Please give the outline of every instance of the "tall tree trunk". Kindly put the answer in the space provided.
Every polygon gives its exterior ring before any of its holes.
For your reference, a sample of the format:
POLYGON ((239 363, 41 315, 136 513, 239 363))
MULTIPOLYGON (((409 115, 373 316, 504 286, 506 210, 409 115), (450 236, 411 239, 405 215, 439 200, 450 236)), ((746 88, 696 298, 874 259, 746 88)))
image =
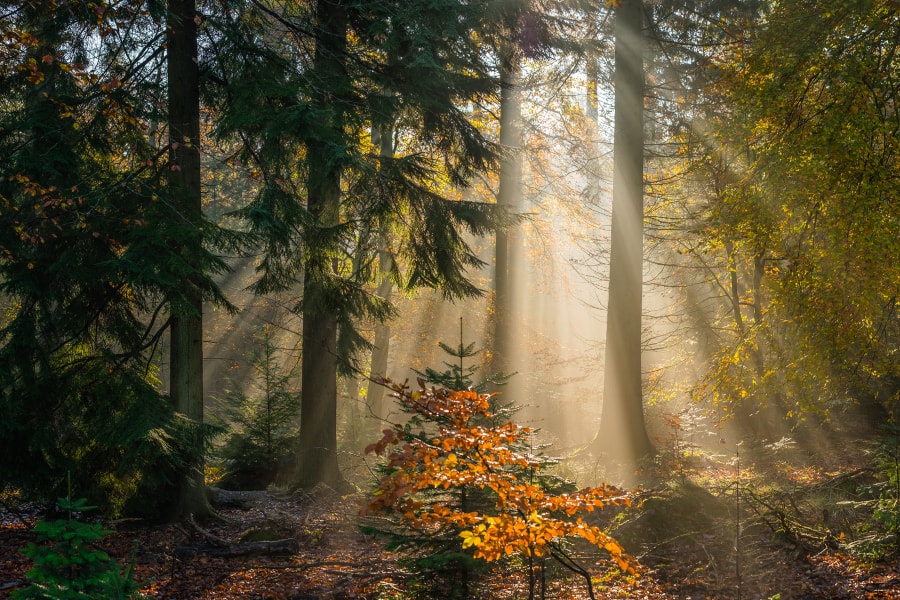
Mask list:
POLYGON ((615 22, 615 109, 613 203, 612 214, 609 293, 605 355, 604 394, 598 445, 617 460, 631 465, 654 452, 645 427, 642 398, 641 342, 643 239, 643 102, 642 25, 643 9, 641 0, 622 0, 616 9, 615 22))
MULTIPOLYGON (((500 143, 503 147, 499 177, 498 204, 512 213, 521 212, 522 146, 521 103, 521 58, 516 43, 507 40, 501 47, 500 73, 501 83, 500 110, 500 143)), ((494 331, 494 355, 491 366, 494 371, 508 372, 516 366, 511 364, 515 346, 518 342, 513 333, 520 330, 516 323, 516 290, 521 283, 520 270, 521 258, 518 253, 522 237, 517 226, 512 225, 498 230, 496 234, 495 266, 494 331)))
MULTIPOLYGON (((169 0, 167 18, 168 125, 170 138, 168 183, 179 212, 192 222, 199 222, 202 214, 201 195, 199 74, 198 66, 196 9, 194 0, 169 0)), ((178 485, 178 500, 173 517, 202 514, 210 511, 204 490, 203 405, 202 297, 197 287, 189 283, 185 286, 184 305, 174 308, 171 322, 170 395, 176 411, 188 418, 192 426, 193 441, 187 469, 178 485)), ((199 230, 187 239, 176 240, 186 261, 190 262, 201 242, 199 230)))
MULTIPOLYGON (((374 347, 372 353, 370 369, 370 380, 376 377, 387 377, 387 369, 389 354, 391 327, 387 322, 380 321, 375 325, 374 347)), ((376 294, 386 301, 391 301, 392 289, 391 271, 393 267, 391 255, 388 248, 388 231, 384 228, 379 234, 379 270, 381 277, 376 294)), ((384 405, 385 390, 383 386, 375 385, 370 382, 367 397, 369 406, 373 416, 377 419, 385 418, 387 412, 384 405)), ((393 158, 394 153, 393 136, 393 127, 389 125, 384 125, 379 132, 379 149, 381 158, 393 158)))
POLYGON ((601 193, 601 167, 600 156, 601 150, 598 139, 599 115, 599 107, 598 86, 600 74, 598 53, 592 49, 588 49, 585 56, 586 66, 585 72, 586 82, 586 94, 587 98, 585 110, 585 114, 591 127, 589 144, 590 152, 587 165, 587 180, 585 188, 585 195, 588 202, 595 206, 599 204, 601 193))
MULTIPOLYGON (((302 390, 301 413, 301 423, 298 454, 300 469, 295 483, 302 487, 311 487, 320 481, 334 485, 342 481, 337 462, 337 420, 336 416, 337 394, 336 344, 337 332, 337 319, 335 314, 323 308, 319 308, 315 311, 305 311, 303 316, 301 384, 302 390)), ((315 284, 307 284, 304 291, 305 297, 318 291, 312 289, 315 284)))
MULTIPOLYGON (((337 313, 329 298, 329 281, 335 276, 331 249, 330 234, 314 230, 307 238, 304 284, 301 378, 302 393, 300 438, 298 445, 299 470, 294 483, 302 487, 310 487, 320 482, 340 486, 344 484, 337 462, 337 313)), ((345 55, 347 20, 346 10, 340 1, 316 3, 317 35, 312 76, 320 82, 319 93, 310 103, 330 120, 325 125, 332 130, 334 139, 342 138, 343 126, 333 96, 341 93, 340 88, 346 77, 343 61, 345 55)), ((308 187, 307 208, 316 222, 311 228, 323 230, 338 224, 340 206, 342 166, 334 155, 334 150, 323 135, 307 143, 308 187)))

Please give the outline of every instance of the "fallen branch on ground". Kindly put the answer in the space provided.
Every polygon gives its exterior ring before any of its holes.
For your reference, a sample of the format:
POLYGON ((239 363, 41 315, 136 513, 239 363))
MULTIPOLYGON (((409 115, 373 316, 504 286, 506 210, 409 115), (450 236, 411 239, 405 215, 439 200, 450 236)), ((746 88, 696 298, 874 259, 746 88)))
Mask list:
POLYGON ((174 552, 175 556, 181 559, 185 559, 200 555, 215 557, 235 557, 262 554, 266 555, 281 554, 294 554, 299 552, 300 548, 298 541, 292 538, 288 539, 230 544, 226 546, 216 545, 200 545, 180 546, 176 547, 174 552))

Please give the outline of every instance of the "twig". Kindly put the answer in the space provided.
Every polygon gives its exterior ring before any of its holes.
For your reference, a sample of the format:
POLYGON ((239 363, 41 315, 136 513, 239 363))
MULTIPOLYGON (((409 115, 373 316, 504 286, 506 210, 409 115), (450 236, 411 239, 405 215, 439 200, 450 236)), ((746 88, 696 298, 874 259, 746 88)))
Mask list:
POLYGON ((189 515, 188 521, 194 529, 196 531, 215 546, 229 546, 232 544, 227 540, 215 535, 210 532, 205 530, 198 525, 195 520, 193 515, 189 515))
POLYGON ((564 567, 581 576, 585 579, 589 596, 592 600, 596 600, 593 589, 591 574, 583 567, 577 563, 564 551, 557 547, 549 546, 552 557, 564 567))

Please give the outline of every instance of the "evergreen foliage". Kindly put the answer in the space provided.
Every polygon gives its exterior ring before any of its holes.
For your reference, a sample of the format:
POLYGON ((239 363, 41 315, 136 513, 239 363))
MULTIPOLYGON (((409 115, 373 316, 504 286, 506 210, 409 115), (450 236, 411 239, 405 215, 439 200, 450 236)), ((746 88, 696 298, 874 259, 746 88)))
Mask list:
POLYGON ((216 131, 222 138, 237 137, 244 142, 239 158, 256 169, 261 181, 259 195, 240 213, 260 243, 263 256, 254 290, 259 293, 302 288, 295 309, 303 314, 302 406, 298 484, 310 485, 320 480, 340 484, 336 458, 336 379, 338 368, 352 367, 357 350, 369 347, 356 324, 370 320, 383 321, 394 314, 394 306, 371 290, 379 278, 378 265, 391 264, 389 275, 405 287, 440 288, 448 298, 482 294, 469 279, 467 269, 484 266, 465 234, 483 235, 505 221, 496 206, 448 198, 447 185, 468 184, 473 174, 493 166, 498 150, 472 123, 464 107, 484 101, 498 89, 475 39, 485 17, 485 3, 433 2, 363 2, 344 0, 335 3, 243 5, 219 18, 215 80, 222 84, 208 100, 222 116, 216 131), (393 153, 384 153, 372 143, 370 131, 393 130, 393 153))
MULTIPOLYGON (((431 367, 426 367, 423 372, 415 371, 425 382, 449 389, 458 390, 466 390, 470 389, 480 393, 485 392, 489 386, 503 385, 511 376, 500 373, 496 373, 483 380, 476 383, 474 378, 481 368, 477 362, 472 362, 466 367, 465 360, 474 358, 484 350, 476 349, 475 342, 465 344, 463 334, 463 319, 460 317, 460 337, 458 346, 453 347, 443 342, 438 343, 439 347, 449 356, 457 360, 453 362, 444 362, 445 370, 440 372, 431 367)), ((495 411, 498 407, 493 402, 495 411)))
POLYGON ((323 265, 322 269, 307 269, 306 277, 315 278, 316 298, 303 298, 298 310, 336 309, 344 347, 350 352, 367 344, 355 331, 355 321, 390 318, 394 311, 372 294, 368 284, 376 280, 378 261, 371 260, 381 240, 373 233, 387 227, 402 236, 390 246, 395 279, 407 287, 428 286, 443 290, 449 298, 481 294, 466 277, 465 268, 483 266, 463 234, 483 235, 504 221, 495 206, 449 198, 443 183, 469 184, 473 173, 493 166, 498 150, 471 122, 463 107, 467 102, 487 99, 497 86, 469 35, 479 23, 481 9, 447 0, 442 2, 341 3, 354 41, 344 49, 343 63, 320 73, 306 37, 311 30, 312 13, 285 5, 266 11, 250 4, 219 23, 222 38, 216 45, 219 69, 215 76, 222 86, 209 100, 223 111, 216 132, 220 137, 239 136, 245 143, 238 157, 257 168, 261 182, 259 195, 236 215, 244 217, 265 251, 254 290, 262 294, 295 286, 305 265, 323 265), (343 186, 337 215, 317 215, 309 208, 310 178, 324 178, 329 167, 339 173, 343 186), (396 157, 382 156, 370 140, 369 132, 393 126, 396 157), (264 24, 271 25, 273 33, 249 40, 246 36, 264 24), (290 61, 281 56, 290 49, 298 55, 290 61), (309 148, 317 148, 325 155, 309 156, 309 148), (357 269, 347 268, 358 254, 357 269))
MULTIPOLYGON (((119 512, 143 483, 163 484, 182 466, 193 426, 184 426, 159 391, 152 358, 166 327, 166 311, 182 304, 184 291, 192 287, 210 301, 224 301, 208 274, 225 269, 223 262, 206 249, 190 257, 174 253, 170 242, 203 231, 213 241, 221 232, 186 218, 175 209, 160 175, 165 165, 161 153, 141 127, 158 120, 153 37, 160 23, 128 3, 109 10, 95 4, 24 2, 4 5, 2 26, 6 50, 0 56, 0 83, 8 95, 0 108, 0 350, 0 408, 5 416, 0 426, 0 479, 42 497, 61 495, 65 473, 71 471, 80 489, 100 499, 104 511, 119 512), (109 33, 127 24, 134 36, 123 41, 109 33)), ((151 494, 156 502, 166 494, 151 494)))
POLYGON ((96 543, 111 532, 106 530, 98 523, 87 523, 77 520, 74 516, 93 509, 85 499, 60 498, 57 503, 59 510, 67 512, 67 518, 51 521, 39 520, 34 529, 39 543, 31 542, 20 551, 34 561, 34 566, 27 574, 31 585, 12 594, 12 600, 93 600, 100 598, 111 600, 124 600, 130 598, 139 598, 138 587, 131 575, 131 566, 122 572, 118 564, 105 552, 97 547, 96 543))
POLYGON ((248 489, 263 489, 275 481, 280 465, 294 450, 298 429, 298 417, 300 405, 300 394, 292 388, 291 381, 295 376, 294 370, 285 373, 280 366, 279 355, 268 337, 252 363, 257 377, 249 384, 254 388, 248 393, 242 389, 229 391, 225 399, 228 419, 233 430, 219 453, 225 464, 224 474, 220 485, 225 488, 248 489))

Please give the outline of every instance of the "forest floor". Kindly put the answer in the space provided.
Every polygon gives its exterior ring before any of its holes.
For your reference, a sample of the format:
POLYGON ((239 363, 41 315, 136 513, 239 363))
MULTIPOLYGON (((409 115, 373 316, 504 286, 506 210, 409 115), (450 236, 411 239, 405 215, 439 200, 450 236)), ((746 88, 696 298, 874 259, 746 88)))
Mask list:
MULTIPOLYGON (((197 524, 154 525, 133 519, 103 524, 114 532, 99 544, 124 565, 134 560, 134 576, 146 598, 222 600, 240 599, 274 600, 407 598, 404 569, 396 554, 384 550, 383 541, 363 534, 359 527, 363 495, 341 496, 325 486, 294 494, 254 493, 216 504, 221 518, 197 524), (250 542, 260 538, 294 541, 250 542)), ((861 560, 809 532, 787 511, 778 512, 777 495, 754 496, 748 485, 744 509, 749 516, 742 527, 740 556, 735 554, 731 512, 722 509, 721 498, 731 498, 723 488, 720 496, 688 483, 644 494, 643 506, 617 525, 621 538, 643 564, 643 574, 631 582, 619 577, 601 554, 580 560, 594 575, 594 593, 597 598, 662 599, 900 599, 900 565, 897 560, 861 560)), ((27 505, 0 511, 0 600, 22 585, 31 562, 17 550, 35 538, 29 529, 40 515, 36 507, 27 505)), ((470 596, 474 598, 528 598, 528 582, 524 570, 507 566, 480 580, 470 596)), ((556 569, 548 580, 545 597, 562 600, 589 598, 584 579, 556 569)), ((829 474, 831 482, 859 471, 829 474)), ((801 496, 789 499, 801 513, 801 496)))

